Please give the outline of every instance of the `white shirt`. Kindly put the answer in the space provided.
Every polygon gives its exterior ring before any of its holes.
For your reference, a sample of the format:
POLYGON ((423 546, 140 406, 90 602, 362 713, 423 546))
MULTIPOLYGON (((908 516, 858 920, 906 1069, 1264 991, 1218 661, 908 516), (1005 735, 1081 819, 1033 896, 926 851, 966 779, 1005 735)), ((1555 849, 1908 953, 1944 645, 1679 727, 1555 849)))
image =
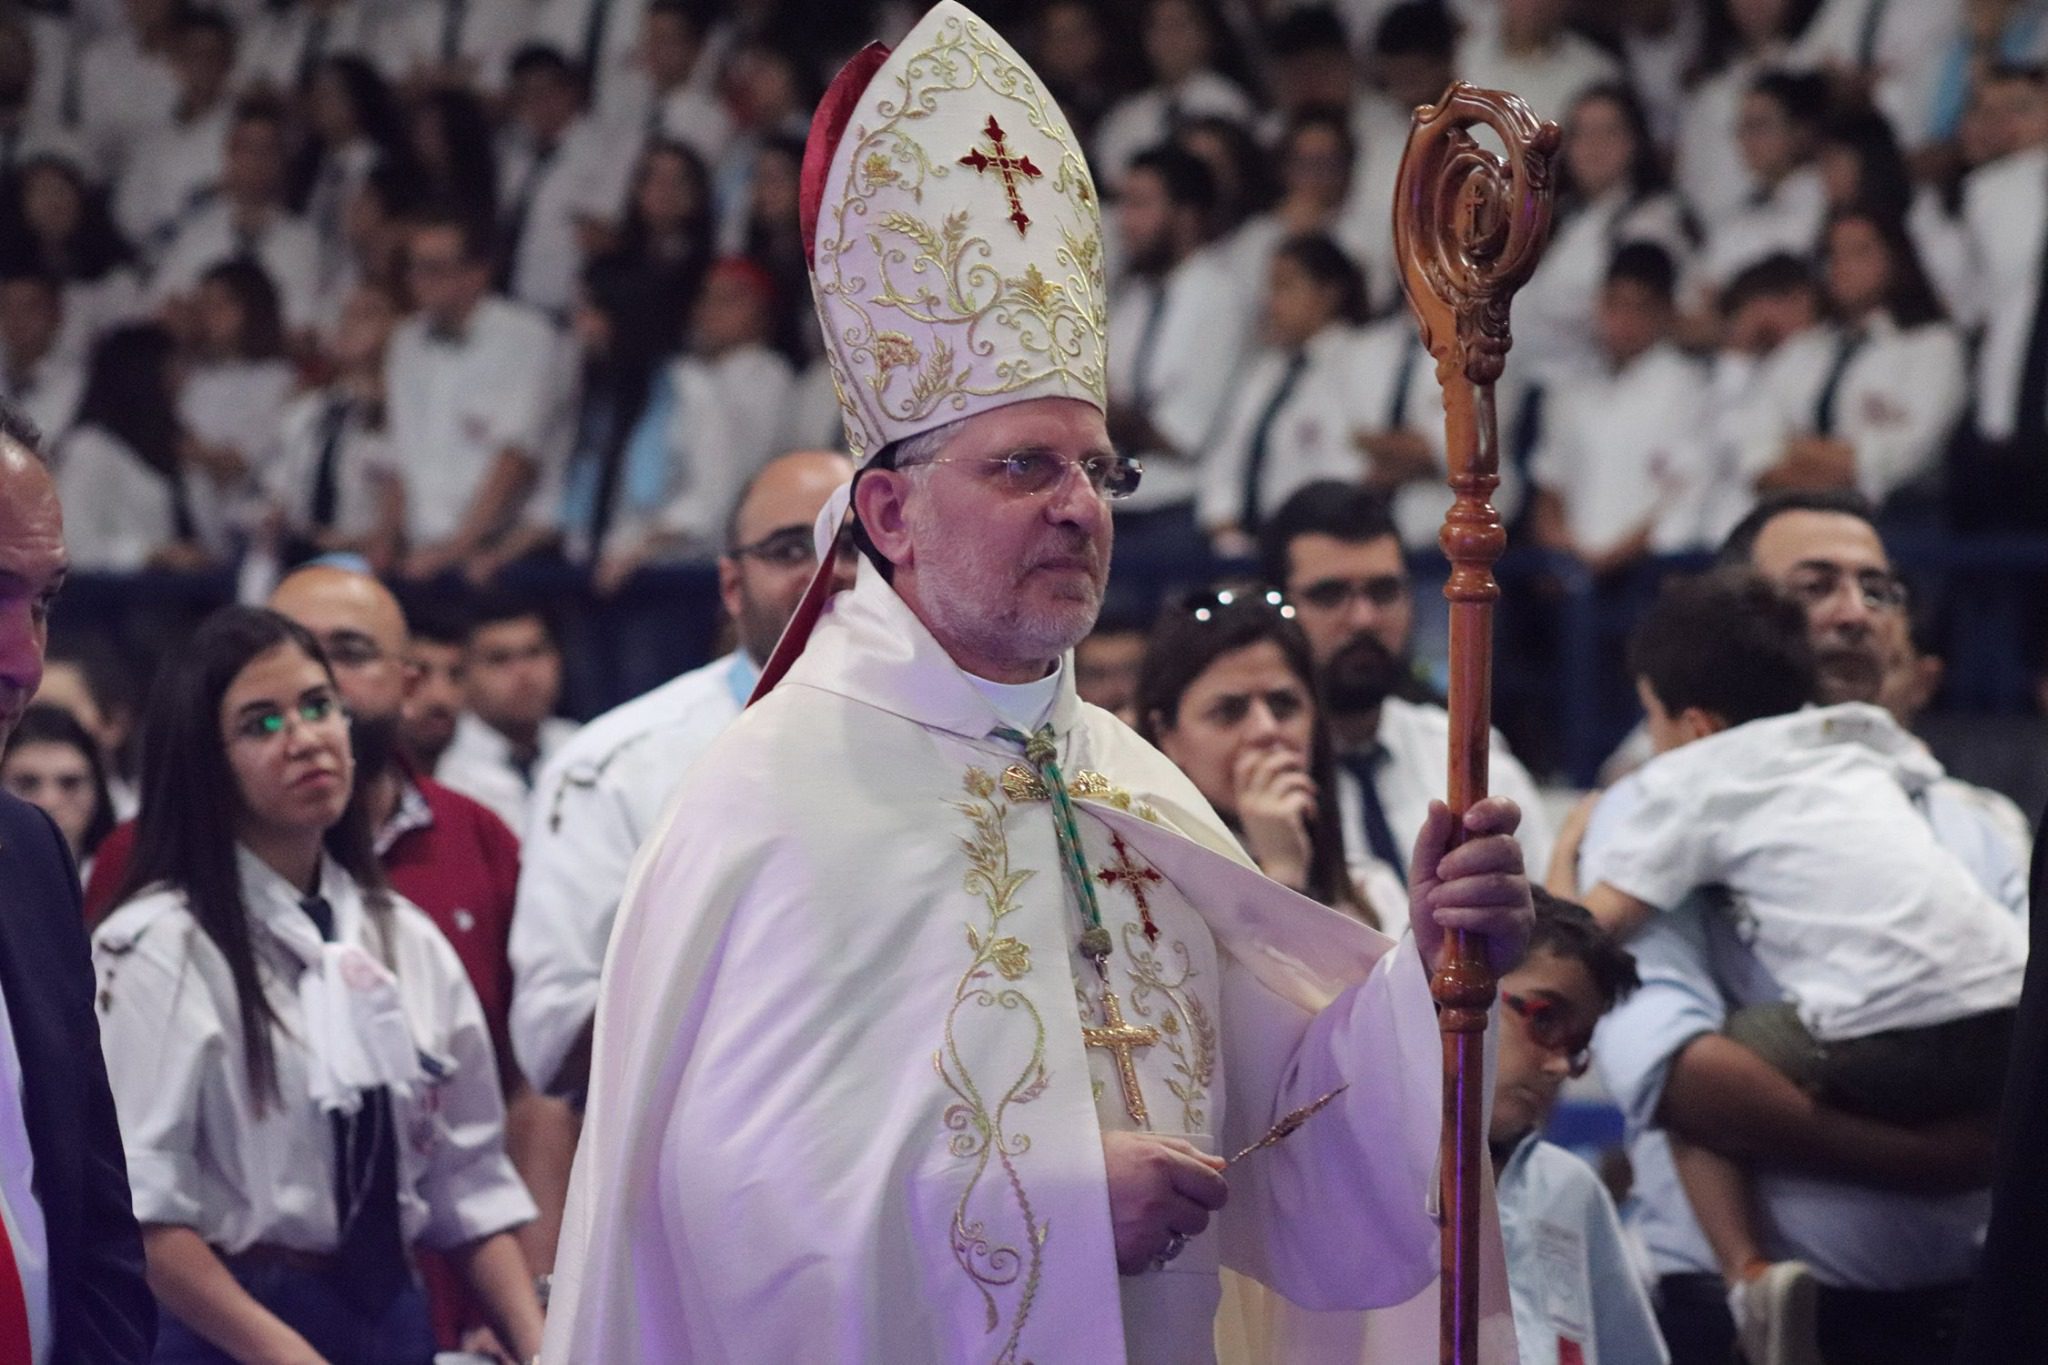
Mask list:
POLYGON ((65 518, 65 540, 74 568, 125 573, 143 568, 154 553, 178 539, 171 486, 122 441, 100 427, 77 427, 64 438, 55 460, 57 487, 65 518))
MULTIPOLYGON (((440 66, 447 52, 444 46, 451 4, 464 5, 454 36, 454 58, 471 66, 470 86, 487 97, 501 94, 508 83, 510 60, 527 37, 531 8, 518 0, 405 0, 388 5, 379 30, 378 59, 383 72, 394 82, 405 81, 423 68, 440 66)), ((568 54, 580 58, 580 49, 568 54)))
POLYGON ((231 102, 225 101, 185 123, 170 117, 136 138, 132 155, 114 183, 112 206, 117 223, 146 260, 160 259, 186 215, 200 209, 216 190, 223 171, 224 146, 231 122, 231 102))
MULTIPOLYGON (((1866 340, 1853 351, 1834 391, 1832 435, 1855 447, 1855 486, 1874 503, 1935 470, 1966 402, 1963 347, 1953 328, 1942 321, 1902 330, 1881 314, 1866 325, 1866 340)), ((1817 432, 1819 401, 1848 340, 1838 327, 1822 326, 1785 341, 1762 366, 1756 392, 1729 420, 1739 442, 1740 468, 1749 481, 1780 461, 1788 437, 1817 432)))
POLYGON ((1744 268, 1780 251, 1804 258, 1812 254, 1826 215, 1825 193, 1817 171, 1809 167, 1793 171, 1769 191, 1756 191, 1725 216, 1710 223, 1702 249, 1694 263, 1690 288, 1719 290, 1731 282, 1744 268))
POLYGON ((82 366, 65 354, 55 351, 17 373, 5 363, 0 363, 0 393, 23 410, 37 425, 43 434, 46 449, 52 448, 71 426, 82 398, 86 376, 82 366))
POLYGON ((592 720, 555 752, 536 780, 532 817, 522 831, 521 868, 508 949, 515 978, 509 1030, 521 1072, 541 1083, 557 1075, 574 1041, 596 1010, 600 971, 634 856, 656 827, 673 791, 712 739, 739 716, 759 670, 742 650, 680 676, 592 720))
MULTIPOLYGON (((513 762, 510 740, 472 713, 465 710, 459 717, 450 744, 438 762, 434 775, 437 781, 487 806, 514 831, 525 829, 538 783, 530 785, 513 762)), ((542 720, 536 737, 538 753, 528 770, 537 775, 551 756, 579 730, 576 723, 558 716, 542 720)))
POLYGON ((1605 552, 1649 526, 1653 551, 1690 549, 1704 543, 1695 519, 1701 488, 1711 476, 1713 455, 1705 403, 1707 375, 1701 367, 1668 342, 1658 344, 1617 371, 1593 374, 1550 389, 1542 441, 1530 460, 1530 476, 1535 485, 1559 496, 1573 541, 1588 555, 1605 552))
POLYGON ((1624 822, 1610 830, 1580 879, 1587 886, 1601 881, 1658 909, 1675 909, 1694 888, 1720 885, 1731 895, 1738 931, 1797 1006, 1801 1020, 1823 1042, 1925 1026, 2014 1005, 2018 997, 2027 952, 2024 932, 2011 912, 1983 889, 1962 862, 1939 842, 1911 797, 1942 773, 1923 747, 1877 707, 1852 703, 1752 721, 1658 755, 1621 785, 1638 789, 1624 822))
POLYGON ((144 51, 125 23, 91 42, 80 57, 79 78, 81 129, 101 176, 112 180, 126 175, 140 138, 171 121, 179 96, 179 84, 166 56, 144 51))
POLYGON ((1574 1154, 1531 1134, 1521 1142, 1500 1172, 1497 1192, 1521 1365, 1662 1365, 1670 1360, 1647 1295, 1632 1262, 1613 1203, 1595 1171, 1574 1154), (1566 1360, 1567 1342, 1578 1353, 1566 1360))
POLYGON ((115 267, 95 280, 73 279, 65 281, 63 292, 64 319, 58 345, 62 352, 81 368, 88 364, 93 346, 110 330, 145 315, 144 289, 139 274, 131 267, 115 267))
POLYGON ((1514 355, 1524 355, 1535 378, 1564 381, 1601 369, 1595 316, 1600 294, 1615 251, 1622 246, 1643 241, 1662 247, 1682 273, 1691 252, 1681 205, 1673 193, 1656 193, 1633 203, 1625 186, 1581 206, 1556 226, 1537 268, 1515 299, 1512 312, 1514 355))
POLYGON ((1520 95, 1538 118, 1563 122, 1576 95, 1592 84, 1623 79, 1623 70, 1614 57, 1581 35, 1566 29, 1556 33, 1546 51, 1530 54, 1509 53, 1503 46, 1499 22, 1489 15, 1470 24, 1461 38, 1455 59, 1458 78, 1485 88, 1511 91, 1520 95))
POLYGON ((656 91, 646 72, 637 66, 615 73, 600 119, 621 136, 637 140, 659 138, 681 143, 696 153, 708 169, 718 165, 734 133, 733 121, 717 92, 715 79, 702 74, 710 64, 703 57, 689 79, 666 92, 656 91))
POLYGON ((1382 94, 1366 91, 1352 104, 1351 130, 1356 149, 1349 192, 1335 236, 1365 272, 1368 297, 1374 314, 1406 307, 1392 233, 1392 211, 1400 161, 1407 143, 1412 111, 1402 109, 1382 94))
MULTIPOLYGON (((116 909, 93 934, 102 1045, 127 1154, 136 1217, 140 1222, 186 1226, 230 1256, 259 1243, 324 1255, 339 1246, 333 1131, 329 1114, 314 1103, 299 978, 323 952, 320 938, 294 887, 245 850, 237 849, 241 888, 266 996, 279 1021, 272 1034, 280 1102, 259 1105, 249 1086, 235 989, 224 956, 195 921, 180 892, 152 890, 116 909)), ((407 1243, 445 1249, 523 1224, 536 1216, 533 1203, 503 1150, 504 1113, 489 1035, 477 998, 453 949, 423 912, 393 893, 386 943, 370 923, 361 891, 331 859, 324 859, 319 885, 335 914, 336 942, 359 945, 394 972, 407 1026, 429 1079, 392 1099, 398 1157, 400 1226, 407 1243)))
POLYGON ((530 40, 553 46, 574 61, 583 62, 588 50, 593 11, 602 6, 605 11, 598 57, 590 73, 591 97, 596 107, 607 108, 612 80, 632 65, 649 0, 539 0, 531 11, 530 40))
MULTIPOLYGON (((261 471, 261 483, 271 503, 282 511, 287 526, 295 530, 310 530, 317 472, 329 435, 330 407, 339 397, 333 389, 305 394, 290 404, 279 419, 276 444, 261 471)), ((334 470, 336 500, 331 532, 344 537, 360 537, 378 529, 380 492, 391 482, 403 478, 392 461, 386 433, 366 426, 360 401, 350 405, 339 431, 334 470)))
MULTIPOLYGON (((1449 718, 1444 708, 1388 697, 1382 707, 1376 742, 1387 751, 1376 772, 1376 789, 1399 853, 1407 860, 1426 819, 1429 802, 1446 798, 1448 787, 1449 718)), ((1489 792, 1512 799, 1522 811, 1517 837, 1523 849, 1525 866, 1533 871, 1548 868, 1554 835, 1547 809, 1531 776, 1513 755, 1498 730, 1491 732, 1489 792)), ((1337 776, 1340 815, 1348 847, 1363 847, 1363 800, 1356 777, 1340 763, 1337 776)))
POLYGON ((1979 285, 1969 314, 1984 324, 1974 374, 1974 418, 1977 429, 1991 439, 2007 439, 2015 430, 2023 364, 2040 294, 2044 238, 2048 231, 2048 148, 2036 147, 2008 155, 1976 169, 1966 179, 1963 217, 1979 285))
POLYGON ((301 73, 325 57, 346 55, 369 56, 375 52, 378 38, 378 0, 345 0, 336 6, 316 10, 303 2, 280 10, 266 6, 240 30, 236 46, 236 80, 241 86, 266 85, 287 96, 297 91, 301 73))
POLYGON ((1212 71, 1200 69, 1172 89, 1155 85, 1121 100, 1107 111, 1096 131, 1091 162, 1100 185, 1112 191, 1119 186, 1130 165, 1139 155, 1167 141, 1176 120, 1209 115, 1248 124, 1253 116, 1252 103, 1234 82, 1212 71))
POLYGON ((557 335, 543 318, 522 306, 491 296, 477 304, 460 339, 436 340, 423 317, 408 318, 393 333, 386 360, 388 422, 393 455, 407 482, 407 535, 416 544, 433 544, 453 535, 498 455, 510 449, 544 465, 553 453, 547 442, 562 405, 562 385, 566 382, 557 335))
MULTIPOLYGON (((669 418, 667 436, 673 494, 656 519, 656 529, 683 539, 694 555, 716 553, 733 505, 746 481, 770 459, 791 448, 785 437, 795 385, 794 372, 781 354, 760 344, 747 344, 717 357, 684 356, 669 369, 676 401, 669 418)), ((629 536, 633 528, 621 521, 614 529, 629 536)))
POLYGON ((1755 181, 1741 154, 1735 130, 1743 98, 1760 73, 1775 69, 1782 54, 1774 49, 1764 54, 1736 54, 1726 66, 1698 82, 1687 94, 1682 104, 1674 150, 1674 179, 1701 222, 1717 222, 1738 210, 1755 188, 1755 181))
MULTIPOLYGON (((322 250, 316 233, 308 222, 277 208, 267 218, 263 226, 249 235, 254 258, 277 288, 285 324, 294 329, 309 328, 317 322, 322 250)), ((207 270, 239 255, 242 248, 229 204, 217 198, 183 219, 170 237, 149 286, 153 303, 194 291, 207 270)))
POLYGON ((575 300, 583 257, 578 224, 586 219, 608 224, 619 218, 633 169, 631 156, 622 155, 614 133, 594 120, 580 119, 563 134, 551 155, 541 159, 524 139, 508 143, 500 158, 500 219, 507 232, 519 225, 509 292, 515 299, 556 316, 565 315, 575 300))
POLYGON ((45 1217, 34 1187, 34 1153, 26 1125, 21 1065, 4 996, 0 996, 0 1235, 8 1239, 24 1297, 32 1358, 30 1365, 50 1365, 53 1331, 50 1274, 45 1217))
POLYGON ((1247 284, 1232 273, 1227 256, 1212 247, 1196 251, 1159 280, 1131 277, 1116 291, 1110 311, 1108 342, 1108 386, 1111 402, 1141 408, 1179 457, 1170 458, 1162 451, 1137 452, 1146 460, 1140 488, 1119 506, 1133 513, 1190 503, 1196 497, 1209 445, 1230 395, 1250 330, 1247 284))

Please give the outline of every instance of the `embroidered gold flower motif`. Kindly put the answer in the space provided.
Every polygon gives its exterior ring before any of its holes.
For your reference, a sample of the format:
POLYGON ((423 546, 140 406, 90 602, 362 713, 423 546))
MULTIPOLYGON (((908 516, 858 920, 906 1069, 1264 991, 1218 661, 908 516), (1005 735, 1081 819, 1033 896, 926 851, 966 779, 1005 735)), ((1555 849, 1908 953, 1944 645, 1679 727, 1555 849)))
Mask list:
POLYGON ((922 359, 916 345, 910 337, 903 333, 894 331, 883 331, 876 334, 874 350, 879 369, 884 372, 901 367, 917 368, 922 359))
POLYGON ((1005 979, 1014 981, 1026 975, 1030 970, 1030 955, 1028 946, 1014 937, 1004 936, 987 944, 986 955, 1005 979))
POLYGON ((1116 790, 1102 774, 1093 770, 1080 769, 1068 787, 1073 795, 1081 797, 1102 797, 1109 796, 1116 790))
POLYGON ((1061 287, 1045 278, 1036 263, 1029 265, 1021 278, 1010 281, 1012 287, 1039 309, 1049 309, 1058 301, 1062 293, 1061 287))
POLYGON ((880 152, 869 154, 863 163, 862 172, 869 187, 875 188, 897 184, 903 177, 890 163, 888 157, 880 152))
MULTIPOLYGON (((1027 802, 1047 799, 1047 791, 1041 779, 1027 767, 1019 764, 1009 766, 1002 775, 1002 786, 1005 796, 1013 802, 1027 802)), ((978 791, 977 795, 987 795, 978 791)))

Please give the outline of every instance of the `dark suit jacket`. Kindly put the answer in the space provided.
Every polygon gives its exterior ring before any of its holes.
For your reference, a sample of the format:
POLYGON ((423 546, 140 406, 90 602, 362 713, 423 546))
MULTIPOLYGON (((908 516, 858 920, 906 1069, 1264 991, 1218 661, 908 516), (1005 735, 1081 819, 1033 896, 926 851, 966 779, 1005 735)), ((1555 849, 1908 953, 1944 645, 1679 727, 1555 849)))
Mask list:
POLYGON ((59 1365, 107 1365, 148 1360, 154 1347, 157 1308, 145 1281, 142 1245, 133 1213, 122 1142, 100 1049, 90 960, 76 871, 55 825, 36 807, 0 792, 0 985, 23 1075, 23 1105, 34 1162, 34 1186, 47 1225, 53 1306, 54 1360, 59 1365))
POLYGON ((2005 1094, 1990 1228, 1958 1360, 1965 1365, 2037 1365, 2048 1358, 2048 1290, 2042 1278, 2048 1265, 2048 823, 2036 832, 2030 890, 2031 953, 2018 1015, 2005 1094))

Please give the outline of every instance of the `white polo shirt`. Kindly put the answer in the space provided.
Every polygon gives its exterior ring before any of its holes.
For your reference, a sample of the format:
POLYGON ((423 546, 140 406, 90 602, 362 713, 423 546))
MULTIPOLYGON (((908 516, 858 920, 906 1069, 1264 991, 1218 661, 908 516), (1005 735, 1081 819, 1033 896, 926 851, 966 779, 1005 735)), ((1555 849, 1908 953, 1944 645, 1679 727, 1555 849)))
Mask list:
POLYGON ((407 534, 415 544, 431 544, 452 537, 499 453, 515 449, 544 466, 553 453, 548 444, 571 366, 560 362, 561 348, 556 331, 537 313, 501 298, 489 297, 478 303, 460 337, 436 339, 420 315, 405 320, 394 332, 386 357, 387 420, 394 459, 407 483, 407 534))

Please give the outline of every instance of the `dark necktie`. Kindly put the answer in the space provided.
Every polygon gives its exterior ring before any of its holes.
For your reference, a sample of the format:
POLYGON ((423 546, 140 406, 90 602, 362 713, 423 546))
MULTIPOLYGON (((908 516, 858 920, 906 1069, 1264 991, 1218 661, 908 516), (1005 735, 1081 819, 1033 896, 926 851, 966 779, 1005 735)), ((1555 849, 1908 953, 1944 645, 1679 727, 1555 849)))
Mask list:
POLYGON ((466 18, 467 0, 444 0, 439 47, 442 63, 453 65, 462 55, 462 34, 466 18))
POLYGON ((1877 64, 1877 51, 1881 28, 1889 0, 1870 0, 1863 17, 1857 47, 1857 65, 1866 72, 1874 70, 1877 64))
POLYGON ((332 14, 324 8, 314 12, 308 19, 303 37, 300 57, 297 68, 295 89, 303 92, 309 88, 314 69, 326 53, 332 14))
POLYGON ((1150 373, 1162 329, 1162 324, 1167 302, 1167 283, 1164 276, 1155 281, 1145 320, 1134 353, 1132 388, 1135 400, 1142 407, 1149 407, 1153 396, 1150 383, 1150 373))
POLYGON ((2030 453, 2037 453, 2048 436, 2048 232, 2044 232, 2042 254, 2036 274, 2037 293, 2032 320, 2023 354, 2014 431, 2015 443, 2030 453))
POLYGON ((1338 755, 1338 762, 1356 778, 1360 788, 1363 830, 1368 850, 1402 877, 1406 877, 1406 862, 1389 822, 1377 786, 1377 774, 1391 755, 1384 747, 1375 743, 1371 748, 1338 755))
POLYGON ((605 53, 605 44, 612 0, 591 0, 591 7, 586 19, 583 48, 584 75, 594 98, 601 83, 600 75, 605 53))
POLYGON ((333 526, 338 510, 338 473, 339 457, 353 407, 352 401, 347 396, 337 395, 329 399, 322 418, 320 450, 314 473, 308 523, 315 529, 328 529, 333 526))
POLYGON ((1410 389, 1417 360, 1423 351, 1419 337, 1410 336, 1405 343, 1395 376, 1386 426, 1389 431, 1406 429, 1410 389))
POLYGON ((1253 429, 1243 480, 1239 526, 1245 533, 1255 532, 1261 524, 1261 488, 1263 471, 1270 447, 1272 430, 1282 409, 1291 397, 1307 364, 1306 349, 1298 349, 1290 356, 1280 379, 1253 429))
POLYGON ((529 219, 534 200, 553 160, 562 144, 558 141, 544 148, 537 148, 507 216, 504 237, 504 278, 502 283, 508 287, 516 271, 521 244, 529 219))
POLYGON ((1816 432, 1823 436, 1833 436, 1836 430, 1839 391, 1847 370, 1866 343, 1867 335, 1859 328, 1843 332, 1837 340, 1835 355, 1816 401, 1814 419, 1816 432))
MULTIPOLYGON (((381 1087, 365 1092, 355 1114, 330 1114, 336 1159, 335 1196, 340 1238, 334 1258, 336 1278, 345 1296, 367 1316, 378 1315, 410 1282, 410 1267, 405 1251, 398 1210, 397 1141, 389 1089, 381 1087)), ((335 940, 335 924, 331 905, 317 893, 300 902, 326 942, 335 940)))

